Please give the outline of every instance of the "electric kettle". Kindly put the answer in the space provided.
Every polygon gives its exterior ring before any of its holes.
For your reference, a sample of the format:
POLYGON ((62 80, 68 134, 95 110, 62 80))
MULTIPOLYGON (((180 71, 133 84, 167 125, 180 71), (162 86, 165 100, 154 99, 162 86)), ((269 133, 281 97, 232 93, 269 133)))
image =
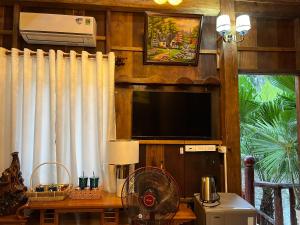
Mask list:
POLYGON ((201 185, 200 198, 201 202, 208 203, 213 203, 219 200, 220 197, 219 196, 216 191, 216 186, 214 177, 208 176, 203 176, 205 177, 201 177, 201 185))

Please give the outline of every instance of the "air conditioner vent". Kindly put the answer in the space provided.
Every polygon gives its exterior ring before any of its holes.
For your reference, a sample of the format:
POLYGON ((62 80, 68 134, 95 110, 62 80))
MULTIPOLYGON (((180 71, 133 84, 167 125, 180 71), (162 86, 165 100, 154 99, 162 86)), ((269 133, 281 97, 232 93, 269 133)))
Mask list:
POLYGON ((36 44, 47 44, 62 45, 79 46, 83 46, 96 47, 96 23, 93 17, 72 16, 66 15, 49 14, 31 13, 26 13, 22 12, 20 15, 20 32, 23 38, 27 43, 36 44))

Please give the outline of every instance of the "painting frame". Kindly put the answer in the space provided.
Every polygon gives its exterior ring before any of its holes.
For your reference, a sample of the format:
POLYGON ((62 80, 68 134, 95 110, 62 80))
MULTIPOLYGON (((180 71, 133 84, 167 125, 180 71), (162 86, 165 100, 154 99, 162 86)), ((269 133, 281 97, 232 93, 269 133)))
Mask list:
POLYGON ((202 31, 203 15, 187 14, 161 13, 153 12, 145 12, 144 42, 143 61, 145 65, 155 64, 162 65, 191 66, 197 66, 199 61, 201 38, 202 31), (159 30, 159 28, 153 29, 153 18, 161 21, 159 22, 163 24, 170 23, 177 25, 177 27, 173 28, 176 31, 167 35, 172 35, 172 37, 166 37, 164 42, 160 39, 164 39, 161 37, 157 38, 162 32, 155 34, 154 30, 155 31, 159 30), (179 25, 179 29, 185 29, 177 31, 179 25), (190 20, 190 24, 186 22, 190 20), (188 31, 186 30, 191 29, 188 31))

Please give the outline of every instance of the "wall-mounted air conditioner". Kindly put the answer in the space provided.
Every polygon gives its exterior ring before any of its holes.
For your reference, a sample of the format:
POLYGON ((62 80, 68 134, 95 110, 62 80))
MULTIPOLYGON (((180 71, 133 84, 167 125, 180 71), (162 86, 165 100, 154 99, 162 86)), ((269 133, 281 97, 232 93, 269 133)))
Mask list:
POLYGON ((68 45, 73 46, 83 46, 96 47, 96 23, 95 18, 91 17, 50 14, 35 13, 21 12, 20 17, 19 29, 22 36, 27 43, 36 44, 68 45))

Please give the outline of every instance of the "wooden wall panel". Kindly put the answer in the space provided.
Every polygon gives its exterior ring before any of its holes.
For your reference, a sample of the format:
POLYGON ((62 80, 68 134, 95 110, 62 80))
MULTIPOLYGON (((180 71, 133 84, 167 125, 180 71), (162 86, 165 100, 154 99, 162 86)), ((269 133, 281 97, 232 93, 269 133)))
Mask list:
POLYGON ((235 1, 235 8, 236 14, 248 14, 251 16, 267 17, 286 18, 292 18, 299 17, 300 11, 300 6, 299 2, 295 4, 295 1, 294 3, 290 2, 283 3, 283 1, 279 2, 279 4, 275 4, 275 1, 272 0, 268 2, 258 1, 257 0, 253 1, 245 1, 241 0, 243 1, 235 1))
POLYGON ((277 32, 278 38, 277 36, 278 43, 278 47, 295 47, 294 28, 294 19, 279 19, 281 20, 277 20, 277 32))
POLYGON ((210 77, 214 77, 219 78, 219 73, 217 67, 217 56, 214 54, 201 54, 199 59, 199 63, 198 70, 196 76, 196 78, 191 78, 194 79, 204 79, 210 77))
POLYGON ((257 20, 257 46, 272 47, 276 47, 278 43, 277 25, 277 21, 275 19, 263 18, 262 18, 257 20))
MULTIPOLYGON (((4 9, 5 11, 4 7, 0 7, 0 30, 4 30, 4 11, 5 13, 4 9)), ((5 35, 0 35, 0 46, 3 46, 3 36, 5 35)))
MULTIPOLYGON (((220 66, 220 76, 222 85, 221 88, 221 114, 222 118, 221 122, 222 126, 222 138, 223 144, 227 146, 228 152, 228 177, 234 177, 234 179, 230 179, 228 183, 228 191, 231 192, 241 194, 241 176, 240 141, 239 139, 240 135, 239 110, 238 83, 238 72, 237 51, 237 47, 235 43, 222 43, 221 49, 220 66)), ((234 2, 229 0, 221 0, 221 13, 229 15, 233 22, 235 17, 234 8, 234 2)))
POLYGON ((111 16, 111 42, 112 46, 134 46, 132 45, 133 27, 133 13, 119 12, 117 13, 113 13, 111 16))
POLYGON ((185 191, 184 186, 185 188, 184 163, 184 154, 180 154, 180 147, 184 148, 183 145, 165 145, 164 148, 164 160, 165 158, 164 165, 165 169, 172 175, 178 184, 180 188, 182 196, 185 196, 185 191))
MULTIPOLYGON (((240 70, 245 69, 255 70, 258 68, 257 61, 257 52, 253 51, 239 51, 238 54, 238 63, 239 63, 238 67, 240 70)), ((256 47, 257 45, 257 22, 256 24, 257 19, 254 17, 252 17, 251 20, 251 29, 247 34, 245 37, 244 41, 239 44, 238 46, 249 47, 256 47)))
POLYGON ((295 25, 294 19, 288 18, 274 18, 254 17, 251 18, 252 28, 246 38, 238 47, 239 51, 238 57, 239 61, 239 70, 242 74, 244 72, 259 73, 293 73, 293 74, 297 73, 296 62, 295 38, 294 23, 295 25))
POLYGON ((278 62, 279 64, 278 57, 278 53, 270 52, 259 52, 258 55, 258 70, 271 71, 273 68, 274 70, 278 69, 278 62))
MULTIPOLYGON (((298 19, 295 19, 294 24, 295 30, 294 28, 295 41, 296 57, 296 69, 300 71, 300 18, 296 18, 298 19)), ((300 139, 299 140, 300 142, 300 139)))
POLYGON ((296 56, 295 52, 285 52, 281 53, 277 53, 278 55, 278 71, 282 69, 284 71, 295 71, 296 69, 296 56))
POLYGON ((132 89, 128 87, 123 87, 117 86, 115 90, 115 95, 116 115, 116 121, 117 135, 117 139, 131 139, 131 131, 132 103, 132 89))
MULTIPOLYGON (((151 10, 166 11, 185 13, 199 14, 215 16, 218 15, 220 7, 218 0, 186 0, 181 3, 180 7, 175 7, 169 4, 160 5, 155 3, 153 0, 117 0, 119 1, 113 0, 58 0, 22 0, 23 4, 51 6, 69 7, 82 7, 96 10, 99 9, 108 8, 120 11, 120 10, 139 11, 151 10)), ((21 2, 18 0, 1 0, 0 4, 11 4, 15 2, 21 2)))
MULTIPOLYGON (((219 78, 216 63, 216 54, 201 54, 200 57, 198 66, 176 66, 154 65, 143 65, 143 58, 144 28, 144 14, 140 13, 113 12, 111 23, 112 34, 123 34, 121 35, 112 35, 111 45, 112 43, 112 49, 116 51, 116 55, 119 56, 126 57, 126 65, 116 70, 117 77, 138 78, 147 78, 155 76, 170 82, 174 82, 183 77, 193 80, 200 80, 212 76, 219 78), (126 48, 123 50, 119 50, 122 48, 126 48)), ((215 37, 216 39, 215 24, 215 17, 205 17, 203 21, 203 26, 201 42, 201 49, 205 49, 216 50, 216 44, 215 37)))
POLYGON ((143 13, 135 13, 134 15, 133 13, 132 24, 133 22, 132 37, 132 46, 135 47, 142 47, 144 42, 144 32, 145 14, 143 13))
POLYGON ((13 28, 13 7, 4 7, 4 29, 7 30, 12 30, 13 28))
POLYGON ((105 16, 105 11, 101 12, 102 11, 85 11, 85 16, 90 16, 95 18, 97 22, 97 35, 101 36, 105 36, 105 31, 106 25, 105 20, 106 14, 105 16))
POLYGON ((202 34, 201 43, 201 49, 216 49, 217 47, 217 43, 216 41, 217 37, 217 33, 215 29, 216 25, 216 17, 212 17, 206 16, 204 17, 203 18, 202 34))
POLYGON ((162 167, 160 166, 163 165, 164 161, 164 145, 147 145, 146 148, 146 166, 162 167))
POLYGON ((218 88, 214 88, 211 92, 211 96, 212 100, 211 104, 211 114, 212 122, 211 120, 212 126, 212 135, 213 139, 220 140, 221 140, 221 118, 222 112, 220 106, 221 108, 220 99, 220 89, 218 88))

